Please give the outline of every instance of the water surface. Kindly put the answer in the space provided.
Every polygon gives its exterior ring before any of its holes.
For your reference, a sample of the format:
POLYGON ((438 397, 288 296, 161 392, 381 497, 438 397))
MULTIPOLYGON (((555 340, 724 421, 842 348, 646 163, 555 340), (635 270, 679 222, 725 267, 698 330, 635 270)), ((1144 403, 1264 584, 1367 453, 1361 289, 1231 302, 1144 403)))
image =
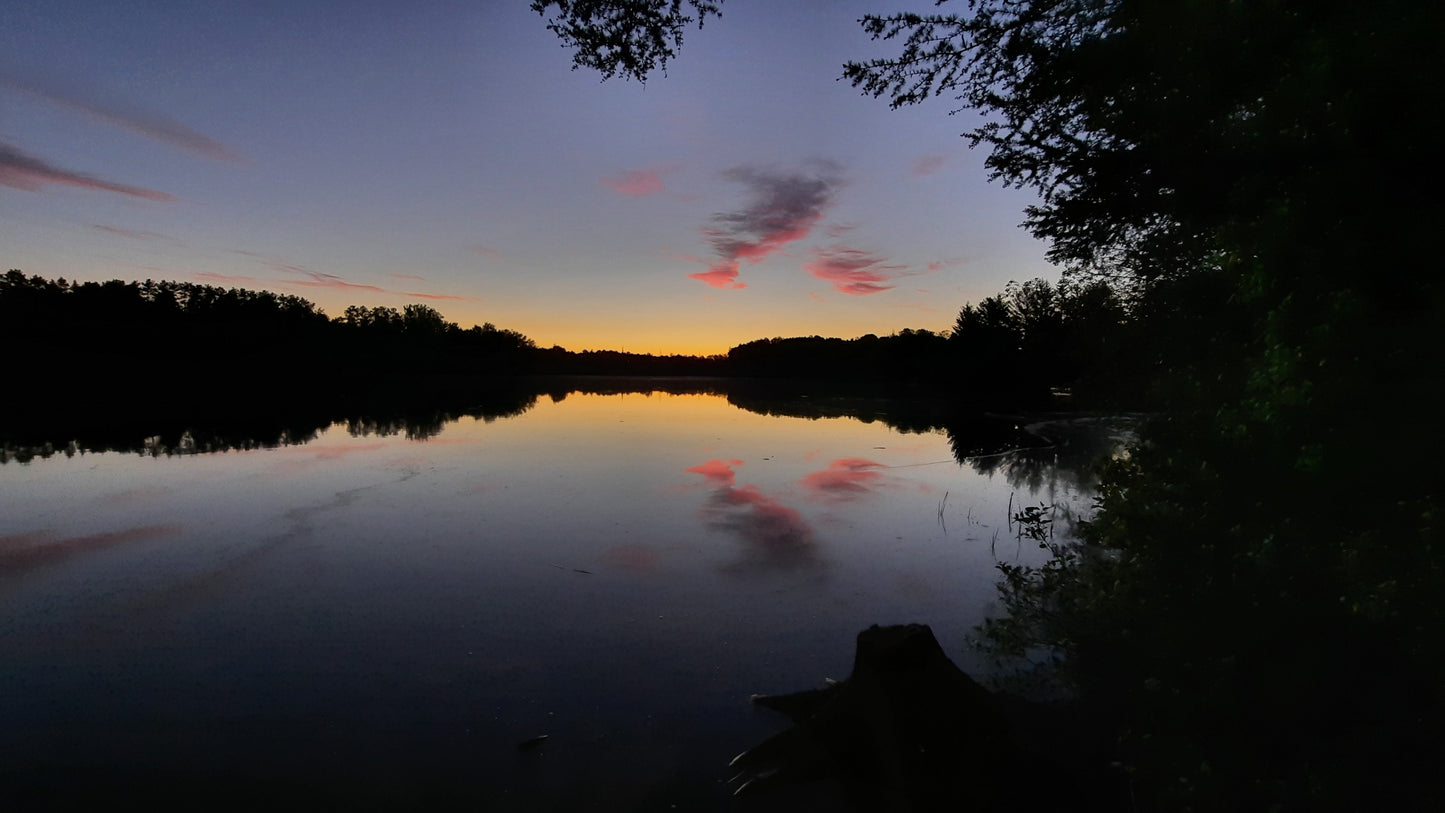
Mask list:
POLYGON ((980 671, 964 639, 994 606, 995 561, 1038 561, 1039 551, 1007 529, 1007 506, 1044 501, 1082 512, 1089 494, 1045 452, 955 459, 970 440, 938 431, 903 433, 881 421, 758 414, 713 394, 559 394, 509 418, 464 417, 419 431, 355 421, 330 425, 305 443, 208 454, 81 453, 0 464, 0 766, 9 800, 30 803, 136 793, 171 802, 311 800, 384 805, 474 803, 497 809, 729 809, 726 763, 732 755, 783 727, 783 721, 747 704, 750 693, 792 691, 848 675, 855 633, 871 624, 927 622, 960 667, 980 671), (521 752, 516 744, 542 733, 546 744, 521 752))

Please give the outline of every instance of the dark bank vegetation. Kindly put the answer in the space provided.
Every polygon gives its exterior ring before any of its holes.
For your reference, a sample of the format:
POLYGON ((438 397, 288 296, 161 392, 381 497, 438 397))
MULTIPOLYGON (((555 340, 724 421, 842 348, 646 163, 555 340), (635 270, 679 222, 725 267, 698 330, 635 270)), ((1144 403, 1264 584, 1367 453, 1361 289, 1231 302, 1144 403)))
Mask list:
POLYGON ((903 42, 899 57, 848 66, 854 84, 899 106, 945 92, 993 115, 970 135, 999 181, 1041 191, 1025 222, 1076 279, 1109 279, 1138 294, 1153 328, 1142 335, 1162 354, 1154 382, 1165 411, 1105 474, 1096 517, 1079 544, 1052 543, 1055 559, 1043 569, 1006 569, 1003 595, 1010 614, 985 629, 986 642, 1002 656, 1052 652, 1054 673, 1115 729, 1114 758, 1130 778, 1135 809, 1435 809, 1443 797, 1431 767, 1441 757, 1445 556, 1439 524, 1441 427, 1432 414, 1443 393, 1445 303, 1432 244, 1442 205, 1415 177, 1438 139, 1422 114, 1441 77, 1427 31, 1439 30, 1439 6, 1413 3, 1063 3, 973 2, 960 16, 869 18, 867 31, 903 42))
MULTIPOLYGON (((1436 244, 1443 205, 1421 173, 1436 162, 1442 5, 1411 0, 1151 3, 1128 0, 969 0, 931 14, 869 15, 863 30, 894 46, 894 56, 846 65, 843 74, 865 93, 900 107, 946 95, 986 115, 968 136, 998 182, 1039 192, 1024 221, 1073 281, 1105 280, 1129 299, 1146 328, 1136 335, 1159 411, 1126 457, 1107 466, 1096 516, 1078 543, 1039 540, 1056 554, 1046 568, 1005 570, 1002 591, 1007 614, 984 629, 983 643, 1003 658, 1027 658, 1070 689, 1074 703, 1110 729, 1109 757, 1130 785, 1122 808, 1216 810, 1439 809, 1445 802, 1434 772, 1445 752, 1445 604, 1445 542, 1440 531, 1442 426, 1435 414, 1445 392, 1445 309, 1436 244)), ((681 2, 640 0, 622 4, 535 2, 535 10, 585 24, 552 29, 580 53, 577 64, 643 80, 692 20, 681 2), (651 49, 614 36, 626 5, 653 8, 651 49)), ((697 20, 718 14, 723 3, 691 1, 697 20)), ((983 303, 971 317, 986 326, 992 305, 983 303)))
MULTIPOLYGON (((951 335, 907 329, 893 335, 843 339, 815 337, 762 339, 707 357, 537 348, 529 337, 489 324, 463 329, 429 306, 349 307, 333 319, 299 296, 169 281, 79 283, 11 272, 0 278, 0 339, 8 349, 7 377, 16 387, 0 406, 0 439, 13 447, 65 449, 74 441, 95 449, 155 447, 149 438, 167 437, 166 448, 189 448, 200 435, 233 436, 237 427, 261 423, 322 425, 358 414, 387 415, 434 408, 456 415, 459 406, 514 398, 520 391, 553 392, 557 378, 685 377, 763 381, 742 391, 948 398, 950 415, 966 409, 1036 406, 1047 403, 1051 391, 1074 390, 1086 404, 1116 404, 1142 397, 1140 358, 1126 338, 1132 322, 1121 301, 1102 284, 1076 289, 1036 279, 964 308, 951 335), (128 426, 131 440, 118 440, 128 426)), ((283 434, 259 427, 242 434, 263 439, 283 434)), ((565 386, 584 391, 604 385, 572 382, 565 386)))

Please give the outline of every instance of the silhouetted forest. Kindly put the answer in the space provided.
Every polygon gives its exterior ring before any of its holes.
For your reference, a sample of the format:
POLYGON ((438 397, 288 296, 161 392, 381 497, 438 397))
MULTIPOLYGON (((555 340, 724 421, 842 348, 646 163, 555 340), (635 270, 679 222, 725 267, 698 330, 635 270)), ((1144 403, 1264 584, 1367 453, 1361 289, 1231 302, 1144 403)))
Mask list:
POLYGON ((1130 310, 1107 286, 1097 283, 1080 288, 1035 279, 963 308, 951 333, 906 329, 889 336, 769 338, 748 342, 717 356, 659 356, 606 350, 573 352, 560 347, 538 349, 527 336, 489 324, 463 329, 429 306, 413 304, 402 308, 352 306, 333 319, 299 296, 169 281, 79 283, 28 276, 14 269, 0 279, 0 336, 11 349, 13 373, 31 384, 24 399, 11 399, 10 411, 27 402, 48 409, 87 392, 108 392, 122 402, 159 396, 172 403, 221 408, 283 388, 290 398, 361 397, 396 380, 471 381, 530 375, 645 376, 712 376, 830 382, 836 388, 943 394, 980 406, 1041 404, 1051 392, 1072 391, 1088 402, 1114 404, 1144 397, 1144 358, 1132 340, 1130 310))

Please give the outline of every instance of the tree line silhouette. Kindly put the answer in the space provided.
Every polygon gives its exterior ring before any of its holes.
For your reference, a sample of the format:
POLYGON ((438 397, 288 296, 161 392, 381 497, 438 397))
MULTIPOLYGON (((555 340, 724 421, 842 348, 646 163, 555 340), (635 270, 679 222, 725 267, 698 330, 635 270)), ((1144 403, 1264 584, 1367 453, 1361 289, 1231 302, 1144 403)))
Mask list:
POLYGON ((350 306, 333 319, 301 296, 170 281, 72 283, 10 271, 0 278, 0 337, 12 350, 12 370, 28 387, 5 406, 11 413, 30 403, 48 412, 55 404, 94 404, 85 394, 104 393, 115 407, 160 396, 178 408, 227 410, 282 390, 291 399, 364 398, 403 379, 445 387, 525 375, 676 376, 783 379, 885 391, 943 394, 978 405, 1001 406, 1043 402, 1051 391, 1072 390, 1094 403, 1142 397, 1141 360, 1129 333, 1133 321, 1122 299, 1102 284, 1078 287, 1035 279, 963 308, 951 333, 906 329, 890 336, 770 338, 747 342, 717 356, 651 355, 606 350, 573 352, 560 347, 542 349, 521 333, 487 324, 464 329, 427 305, 409 304, 403 308, 350 306))

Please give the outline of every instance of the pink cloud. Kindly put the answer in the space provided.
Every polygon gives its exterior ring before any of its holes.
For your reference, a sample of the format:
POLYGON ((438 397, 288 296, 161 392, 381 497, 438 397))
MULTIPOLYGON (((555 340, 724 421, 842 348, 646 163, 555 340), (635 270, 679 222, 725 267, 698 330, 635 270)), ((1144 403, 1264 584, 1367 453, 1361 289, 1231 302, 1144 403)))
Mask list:
POLYGON ((602 183, 618 193, 632 197, 640 197, 664 191, 665 187, 658 171, 650 169, 624 171, 620 174, 602 179, 602 183))
POLYGON ((477 297, 454 295, 436 294, 417 292, 401 292, 406 296, 423 299, 445 301, 479 301, 477 297))
POLYGON ((403 280, 421 281, 425 282, 426 278, 418 275, 405 273, 392 273, 387 276, 394 279, 403 280))
POLYGON ((888 468, 882 464, 862 458, 845 458, 832 461, 827 468, 805 475, 800 484, 816 498, 831 502, 842 502, 854 500, 872 493, 875 487, 883 482, 884 476, 875 469, 888 468))
POLYGON ((737 282, 736 279, 739 275, 739 263, 735 261, 720 261, 712 266, 708 271, 695 273, 686 275, 690 278, 701 281, 714 288, 729 289, 742 289, 747 287, 746 283, 737 282))
POLYGON ((935 272, 949 267, 953 267, 965 264, 966 261, 960 258, 948 258, 948 259, 932 261, 928 263, 926 267, 928 272, 935 272))
POLYGON ((175 201, 176 197, 164 192, 107 181, 92 176, 61 169, 9 145, 0 142, 0 185, 30 191, 38 191, 47 185, 67 185, 99 191, 107 191, 157 201, 175 201))
POLYGON ((749 192, 749 201, 741 209, 714 215, 701 232, 717 256, 708 272, 687 275, 714 287, 737 289, 745 286, 736 282, 740 263, 758 264, 788 244, 806 238, 822 219, 841 183, 837 165, 830 162, 817 162, 813 172, 781 172, 750 167, 737 167, 722 173, 726 179, 743 184, 749 192))
POLYGON ((472 246, 473 251, 489 259, 498 259, 502 257, 502 252, 484 245, 472 246))
POLYGON ((910 173, 915 176, 926 176, 934 174, 946 167, 950 160, 948 156, 940 154, 927 154, 917 157, 914 161, 910 173))
POLYGON ((835 290, 841 293, 858 296, 875 294, 890 290, 893 286, 884 284, 906 270, 908 266, 888 264, 883 258, 864 251, 841 247, 813 250, 813 260, 804 264, 803 269, 814 277, 829 282, 835 290))

